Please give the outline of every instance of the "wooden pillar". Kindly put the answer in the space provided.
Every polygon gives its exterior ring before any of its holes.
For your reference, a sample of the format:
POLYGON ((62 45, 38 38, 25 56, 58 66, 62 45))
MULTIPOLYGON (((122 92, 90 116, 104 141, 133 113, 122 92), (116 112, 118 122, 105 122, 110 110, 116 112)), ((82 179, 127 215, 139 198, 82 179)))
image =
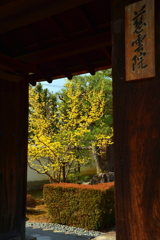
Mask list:
POLYGON ((27 150, 28 128, 28 85, 27 81, 16 82, 12 82, 0 79, 0 240, 21 240, 25 239, 25 215, 26 201, 27 159, 27 150))
POLYGON ((113 83, 114 105, 114 128, 115 136, 114 140, 115 144, 115 177, 116 199, 116 220, 117 240, 160 240, 160 0, 155 0, 155 12, 156 56, 156 77, 154 78, 135 81, 125 81, 125 6, 137 1, 125 0, 112 0, 112 25, 113 47, 113 83))

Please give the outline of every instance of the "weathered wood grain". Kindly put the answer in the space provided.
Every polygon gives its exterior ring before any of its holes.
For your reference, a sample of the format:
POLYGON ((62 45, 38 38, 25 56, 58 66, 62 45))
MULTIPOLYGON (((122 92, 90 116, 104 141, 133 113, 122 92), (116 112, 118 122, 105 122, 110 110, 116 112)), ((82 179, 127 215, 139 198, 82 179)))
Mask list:
POLYGON ((22 81, 19 83, 6 81, 1 79, 0 82, 1 83, 0 90, 0 111, 1 115, 0 120, 0 181, 1 185, 0 192, 0 240, 9 234, 8 239, 12 239, 15 237, 10 235, 16 235, 15 240, 18 236, 24 239, 25 233, 25 210, 26 182, 27 160, 27 152, 28 118, 28 85, 26 80, 22 81))
POLYGON ((2 12, 3 19, 3 23, 0 27, 0 33, 4 33, 11 30, 30 24, 43 19, 57 14, 63 12, 91 1, 92 0, 78 0, 74 1, 70 0, 56 0, 52 1, 48 0, 40 0, 38 4, 37 5, 37 0, 30 1, 24 0, 23 1, 18 0, 18 1, 10 3, 0 9, 0 13, 2 12))
POLYGON ((114 130, 115 134, 114 138, 115 146, 115 176, 116 198, 116 224, 117 240, 160 240, 160 158, 160 110, 160 71, 159 67, 160 61, 160 42, 158 37, 160 34, 159 23, 160 25, 160 2, 157 0, 155 2, 155 10, 156 34, 157 38, 156 43, 156 78, 137 81, 126 81, 125 74, 125 6, 126 6, 136 1, 126 0, 113 0, 112 11, 113 17, 112 25, 113 47, 113 83, 114 105, 114 130))

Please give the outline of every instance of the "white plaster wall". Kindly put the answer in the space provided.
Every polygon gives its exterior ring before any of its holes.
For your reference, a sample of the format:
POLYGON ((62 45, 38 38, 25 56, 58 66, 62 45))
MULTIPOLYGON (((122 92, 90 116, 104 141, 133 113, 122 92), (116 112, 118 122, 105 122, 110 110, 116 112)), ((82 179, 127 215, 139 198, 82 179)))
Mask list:
POLYGON ((30 181, 37 181, 48 180, 47 176, 44 174, 39 174, 35 171, 33 170, 29 167, 28 166, 27 173, 27 179, 28 183, 30 181))
POLYGON ((28 166, 27 171, 27 182, 32 181, 39 181, 48 180, 47 176, 44 174, 40 174, 33 170, 28 166))

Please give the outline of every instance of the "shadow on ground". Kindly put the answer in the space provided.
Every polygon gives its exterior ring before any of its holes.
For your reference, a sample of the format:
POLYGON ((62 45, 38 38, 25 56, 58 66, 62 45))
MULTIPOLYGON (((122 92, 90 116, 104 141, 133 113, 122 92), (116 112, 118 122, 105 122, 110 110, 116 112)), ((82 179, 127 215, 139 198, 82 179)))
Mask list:
POLYGON ((37 240, 78 240, 93 239, 93 237, 86 236, 82 235, 78 235, 80 236, 74 234, 59 232, 53 232, 53 230, 46 229, 42 229, 38 228, 27 227, 26 230, 26 240, 28 236, 32 236, 37 238, 37 240))

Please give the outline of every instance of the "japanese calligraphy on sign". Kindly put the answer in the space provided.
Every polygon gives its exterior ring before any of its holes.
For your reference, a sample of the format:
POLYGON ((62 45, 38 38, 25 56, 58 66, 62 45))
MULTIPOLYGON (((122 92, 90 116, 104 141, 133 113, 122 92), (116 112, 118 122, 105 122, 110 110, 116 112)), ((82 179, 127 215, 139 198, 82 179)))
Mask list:
POLYGON ((154 27, 154 0, 142 0, 144 1, 137 2, 126 7, 125 12, 125 47, 126 69, 126 81, 155 77, 155 59, 154 27))

